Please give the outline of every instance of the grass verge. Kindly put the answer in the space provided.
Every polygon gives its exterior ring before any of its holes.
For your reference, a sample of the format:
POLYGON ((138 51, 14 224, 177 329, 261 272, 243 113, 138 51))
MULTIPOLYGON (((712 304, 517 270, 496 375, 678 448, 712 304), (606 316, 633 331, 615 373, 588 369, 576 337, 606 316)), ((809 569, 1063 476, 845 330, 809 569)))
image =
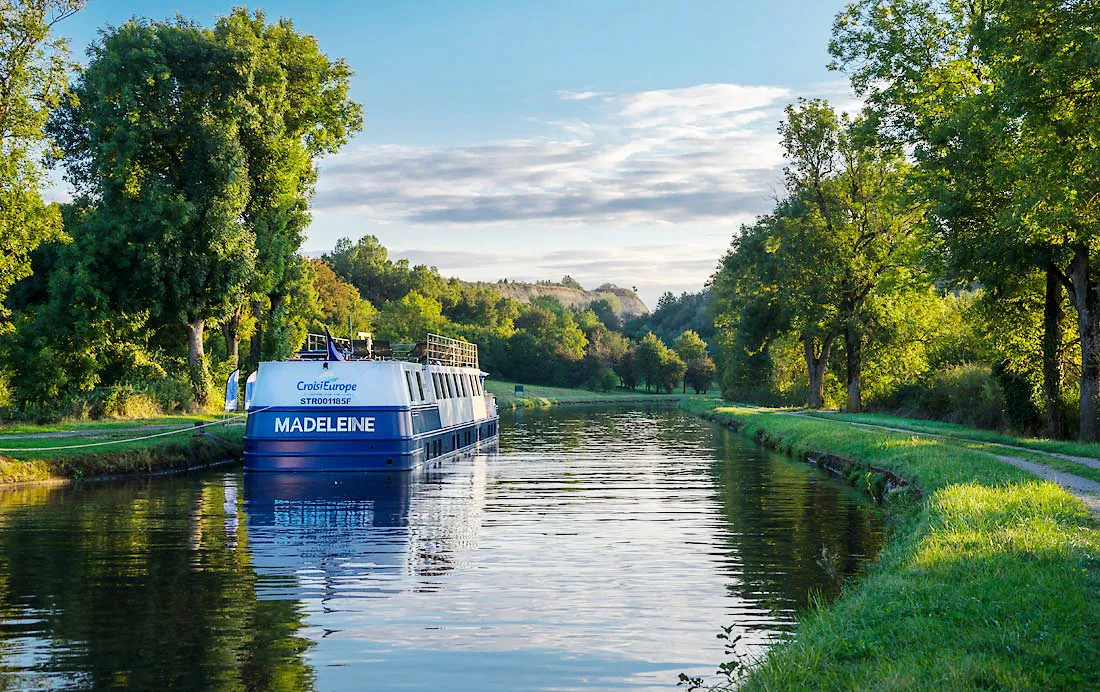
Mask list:
POLYGON ((833 604, 816 607, 801 620, 795 638, 771 648, 744 682, 744 690, 949 689, 953 690, 1100 689, 1100 670, 1092 660, 1100 645, 1100 542, 1094 521, 1083 504, 1063 489, 972 449, 927 438, 855 428, 830 421, 783 415, 765 409, 688 400, 680 403, 684 409, 734 426, 765 443, 795 454, 825 453, 885 469, 918 485, 923 495, 903 493, 885 506, 893 537, 875 565, 833 604))
POLYGON ((43 424, 18 423, 0 424, 0 436, 34 434, 61 432, 76 432, 123 429, 159 425, 186 425, 198 422, 210 422, 221 417, 211 414, 193 414, 189 415, 167 415, 136 419, 113 418, 105 419, 76 419, 59 421, 55 423, 43 424))
POLYGON ((640 392, 618 389, 605 392, 597 392, 588 390, 534 385, 524 385, 525 397, 515 397, 514 388, 518 383, 494 380, 488 380, 485 384, 486 390, 497 398, 498 406, 503 409, 530 408, 547 408, 560 405, 645 402, 656 402, 673 403, 685 397, 696 398, 696 395, 687 395, 676 392, 669 394, 640 392))
POLYGON ((26 448, 28 451, 8 451, 0 453, 0 484, 76 479, 100 476, 155 473, 201 466, 240 456, 243 451, 244 426, 217 427, 198 437, 189 431, 174 435, 146 440, 79 449, 60 449, 77 444, 125 439, 134 433, 109 433, 66 438, 0 440, 0 446, 7 448, 26 448), (54 446, 59 449, 37 449, 54 446))
POLYGON ((993 431, 973 428, 958 424, 869 413, 816 412, 807 410, 798 412, 826 420, 833 419, 899 428, 929 434, 933 434, 948 437, 959 437, 986 442, 1012 445, 1042 451, 1082 457, 1100 459, 1100 443, 1084 443, 1072 441, 1017 437, 993 431))

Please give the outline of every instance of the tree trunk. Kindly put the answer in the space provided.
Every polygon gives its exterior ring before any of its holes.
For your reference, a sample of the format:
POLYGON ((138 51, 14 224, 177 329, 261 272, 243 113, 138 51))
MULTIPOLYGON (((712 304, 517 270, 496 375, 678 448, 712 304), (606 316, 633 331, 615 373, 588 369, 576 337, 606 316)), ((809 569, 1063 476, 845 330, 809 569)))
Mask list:
POLYGON ((227 357, 226 359, 230 367, 231 372, 239 367, 239 344, 240 342, 239 331, 242 306, 237 306, 231 315, 222 323, 222 331, 226 343, 227 357))
POLYGON ((1042 350, 1043 366, 1043 393, 1047 424, 1047 435, 1052 439, 1063 439, 1065 435, 1065 411, 1061 395, 1062 379, 1061 347, 1062 341, 1061 324, 1062 316, 1063 287, 1056 267, 1052 264, 1047 267, 1043 324, 1042 350))
POLYGON ((862 407, 861 393, 862 345, 862 333, 855 326, 849 325, 845 331, 845 344, 847 391, 847 402, 846 411, 851 412, 860 412, 862 407))
POLYGON ((834 337, 830 335, 823 342, 819 353, 816 344, 816 340, 812 337, 803 337, 805 352, 805 358, 809 376, 808 408, 821 408, 824 404, 823 388, 825 371, 828 363, 829 354, 834 337))
POLYGON ((250 349, 251 367, 256 368, 262 359, 263 321, 264 309, 263 301, 256 300, 252 304, 252 311, 255 322, 255 327, 252 334, 250 344, 250 349))
POLYGON ((204 406, 208 403, 209 387, 209 375, 207 371, 203 340, 205 323, 204 319, 195 319, 186 325, 188 335, 189 357, 189 368, 195 401, 200 406, 204 406))
POLYGON ((1081 353, 1080 398, 1080 419, 1079 440, 1087 442, 1096 441, 1097 432, 1097 396, 1100 385, 1100 362, 1097 357, 1097 323, 1098 301, 1094 285, 1089 276, 1090 265, 1087 248, 1079 246, 1074 249, 1074 256, 1070 266, 1069 278, 1073 288, 1073 298, 1078 317, 1078 325, 1081 353))

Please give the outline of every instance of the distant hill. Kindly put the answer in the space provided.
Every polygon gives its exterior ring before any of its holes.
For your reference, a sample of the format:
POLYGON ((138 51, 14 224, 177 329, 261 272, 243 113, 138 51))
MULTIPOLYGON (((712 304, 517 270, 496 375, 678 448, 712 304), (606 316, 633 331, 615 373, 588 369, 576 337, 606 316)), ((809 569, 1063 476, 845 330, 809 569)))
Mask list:
POLYGON ((560 301, 563 306, 584 309, 593 302, 602 299, 608 301, 621 319, 625 320, 649 314, 649 310, 642 300, 632 290, 606 284, 592 291, 560 284, 546 283, 498 282, 494 283, 481 282, 477 285, 485 286, 503 296, 525 303, 530 303, 532 299, 544 296, 551 296, 560 301))

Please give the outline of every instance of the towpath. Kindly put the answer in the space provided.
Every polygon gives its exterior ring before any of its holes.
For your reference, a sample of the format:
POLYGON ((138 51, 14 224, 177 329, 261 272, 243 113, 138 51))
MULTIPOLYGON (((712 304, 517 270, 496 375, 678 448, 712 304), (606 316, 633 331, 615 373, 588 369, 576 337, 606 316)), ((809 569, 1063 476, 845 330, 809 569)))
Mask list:
POLYGON ((873 429, 938 440, 948 443, 966 443, 975 451, 989 455, 1004 462, 1060 485, 1083 502, 1096 517, 1100 519, 1100 482, 1044 465, 1039 462, 1011 455, 995 453, 982 447, 992 447, 1025 453, 1032 457, 1045 457, 1074 462, 1093 468, 1100 469, 1100 459, 1044 451, 1008 444, 983 441, 956 435, 943 435, 916 431, 909 429, 878 424, 860 423, 830 417, 821 413, 810 414, 792 411, 783 414, 810 419, 823 420, 859 428, 873 429))

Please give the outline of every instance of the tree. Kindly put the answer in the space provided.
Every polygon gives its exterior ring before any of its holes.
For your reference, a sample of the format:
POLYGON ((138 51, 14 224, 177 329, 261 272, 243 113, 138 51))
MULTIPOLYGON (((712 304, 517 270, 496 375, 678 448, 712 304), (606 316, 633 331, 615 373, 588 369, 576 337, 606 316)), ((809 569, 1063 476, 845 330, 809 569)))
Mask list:
POLYGON ((384 340, 414 343, 425 339, 428 333, 439 333, 445 331, 446 321, 442 313, 442 305, 435 299, 426 297, 415 291, 411 291, 399 300, 386 303, 381 309, 379 321, 379 337, 384 340))
POLYGON ((560 282, 562 286, 569 288, 573 288, 581 291, 585 290, 583 286, 569 275, 565 275, 560 282))
POLYGON ((185 21, 161 23, 133 20, 104 34, 89 50, 90 62, 75 84, 72 97, 57 112, 51 126, 65 152, 68 178, 91 203, 84 229, 84 271, 94 276, 112 303, 130 314, 146 310, 160 319, 186 328, 189 369, 196 402, 205 404, 211 387, 203 340, 206 322, 228 314, 242 287, 248 283, 256 257, 252 234, 241 224, 248 197, 247 160, 237 137, 234 109, 241 93, 239 56, 216 41, 211 33, 185 21))
POLYGON ((233 52, 241 88, 232 111, 247 168, 248 194, 243 213, 244 226, 256 237, 257 257, 248 290, 259 334, 252 341, 252 361, 261 361, 264 328, 274 328, 273 317, 289 313, 279 309, 300 274, 298 253, 310 220, 308 207, 317 177, 316 159, 339 150, 353 133, 362 129, 362 107, 347 97, 352 73, 344 60, 331 60, 321 51, 314 37, 298 33, 289 19, 268 23, 263 12, 237 8, 218 21, 213 33, 215 42, 233 52))
POLYGON ((704 355, 705 356, 687 362, 684 381, 692 387, 696 394, 705 393, 709 390, 710 384, 714 379, 716 372, 716 366, 712 359, 704 355))
POLYGON ((921 279, 917 258, 921 240, 917 234, 924 222, 924 205, 911 202, 906 194, 909 169, 900 146, 879 136, 874 118, 849 119, 847 115, 838 117, 832 107, 820 100, 802 100, 795 106, 788 106, 780 131, 790 165, 784 170, 789 193, 801 196, 809 211, 797 226, 802 260, 816 262, 813 269, 828 276, 827 300, 829 311, 836 316, 831 326, 844 341, 848 411, 860 411, 863 356, 877 298, 884 292, 903 290, 921 279), (816 258, 806 256, 808 248, 816 258))
POLYGON ((614 366, 614 371, 620 378, 623 387, 634 390, 640 380, 635 349, 626 352, 614 366))
POLYGON ((370 302, 363 300, 354 286, 339 279, 329 265, 322 259, 311 259, 310 263, 313 271, 313 285, 318 297, 321 318, 324 324, 329 327, 333 335, 354 338, 356 331, 371 331, 377 322, 378 312, 370 302))
POLYGON ((666 347, 651 331, 642 339, 634 350, 634 357, 639 379, 645 383, 647 393, 652 385, 659 386, 661 378, 661 355, 666 347))
POLYGON ((1099 76, 1093 55, 1094 4, 1012 0, 993 3, 956 3, 945 0, 860 0, 837 17, 831 49, 837 69, 849 71, 853 86, 897 139, 910 145, 925 174, 949 265, 960 282, 977 280, 998 289, 1026 283, 1015 279, 1029 268, 1046 274, 1043 339, 1043 381, 1049 432, 1056 435, 1060 426, 1060 362, 1062 290, 1069 293, 1076 311, 1081 360, 1079 385, 1080 435, 1084 441, 1097 437, 1097 395, 1100 382, 1100 307, 1094 267, 1097 261, 1096 208, 1091 202, 1100 191, 1095 148, 1098 106, 1092 96, 1099 76))
POLYGON ((664 388, 667 393, 671 393, 674 388, 683 380, 686 370, 686 365, 681 357, 673 350, 666 347, 660 354, 659 371, 659 380, 660 386, 664 388))
POLYGON ((59 211, 55 205, 46 204, 39 192, 46 178, 39 160, 47 145, 44 128, 50 112, 60 103, 66 87, 70 67, 67 41, 52 37, 53 27, 76 12, 85 4, 84 0, 22 0, 16 3, 0 2, 0 333, 10 328, 4 300, 12 285, 30 274, 30 253, 42 243, 64 239, 59 211))
MULTIPOLYGON (((697 333, 691 330, 685 330, 675 339, 674 348, 676 352, 684 362, 690 366, 690 364, 706 357, 707 353, 707 344, 697 333)), ((685 392, 688 385, 688 381, 686 375, 683 384, 683 391, 685 392)))

